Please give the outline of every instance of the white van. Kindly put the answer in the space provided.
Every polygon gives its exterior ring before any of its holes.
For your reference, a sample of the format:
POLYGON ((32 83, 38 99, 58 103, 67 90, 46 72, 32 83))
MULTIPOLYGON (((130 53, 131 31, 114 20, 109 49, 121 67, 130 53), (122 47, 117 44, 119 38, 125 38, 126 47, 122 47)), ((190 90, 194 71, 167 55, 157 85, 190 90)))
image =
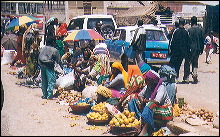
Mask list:
POLYGON ((94 29, 96 27, 96 23, 98 22, 102 24, 102 26, 101 28, 104 33, 104 36, 102 36, 106 39, 111 38, 113 36, 114 32, 117 27, 116 23, 112 15, 95 14, 91 15, 85 15, 79 16, 72 18, 67 28, 67 32, 68 31, 79 29, 94 29))

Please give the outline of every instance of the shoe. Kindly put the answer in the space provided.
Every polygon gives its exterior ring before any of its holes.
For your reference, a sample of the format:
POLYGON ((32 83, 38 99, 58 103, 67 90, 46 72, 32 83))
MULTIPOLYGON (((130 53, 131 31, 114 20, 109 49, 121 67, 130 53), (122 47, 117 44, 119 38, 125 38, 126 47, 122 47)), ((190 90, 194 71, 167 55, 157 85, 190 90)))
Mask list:
POLYGON ((183 78, 182 84, 183 83, 189 84, 189 78, 184 79, 186 78, 183 78))
POLYGON ((40 98, 44 99, 48 99, 46 97, 43 96, 40 98))
POLYGON ((197 84, 198 82, 198 78, 196 77, 192 77, 193 79, 193 84, 197 84))

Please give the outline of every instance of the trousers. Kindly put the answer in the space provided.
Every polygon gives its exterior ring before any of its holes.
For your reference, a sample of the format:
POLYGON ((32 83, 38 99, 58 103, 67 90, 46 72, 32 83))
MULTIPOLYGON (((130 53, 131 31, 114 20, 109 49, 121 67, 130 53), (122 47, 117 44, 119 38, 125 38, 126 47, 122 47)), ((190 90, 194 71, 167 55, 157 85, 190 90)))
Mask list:
POLYGON ((56 81, 56 77, 55 72, 53 69, 49 69, 45 67, 42 67, 41 65, 41 71, 42 85, 41 87, 43 95, 43 98, 51 99, 53 96, 53 92, 56 81))
POLYGON ((177 74, 177 78, 179 78, 179 72, 183 59, 185 59, 184 66, 184 73, 183 80, 185 80, 189 77, 190 73, 190 59, 188 57, 184 57, 180 55, 174 55, 176 56, 171 56, 171 58, 169 64, 170 66, 174 68, 177 74))

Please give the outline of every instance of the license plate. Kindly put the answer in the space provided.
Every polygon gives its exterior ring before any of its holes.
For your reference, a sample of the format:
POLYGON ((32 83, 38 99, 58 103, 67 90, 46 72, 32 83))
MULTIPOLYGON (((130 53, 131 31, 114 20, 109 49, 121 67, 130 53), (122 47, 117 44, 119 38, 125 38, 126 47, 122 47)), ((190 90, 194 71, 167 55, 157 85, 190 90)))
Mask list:
POLYGON ((154 58, 160 58, 164 59, 167 58, 166 54, 160 53, 151 53, 151 57, 154 58))

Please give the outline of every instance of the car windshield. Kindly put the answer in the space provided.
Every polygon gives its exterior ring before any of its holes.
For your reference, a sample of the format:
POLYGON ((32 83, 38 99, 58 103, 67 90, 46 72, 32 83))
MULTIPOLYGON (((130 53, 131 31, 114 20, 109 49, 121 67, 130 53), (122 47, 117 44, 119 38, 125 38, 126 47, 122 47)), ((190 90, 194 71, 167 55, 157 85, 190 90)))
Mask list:
POLYGON ((114 34, 114 39, 123 40, 127 39, 126 38, 126 31, 123 29, 117 29, 114 34))
POLYGON ((79 19, 74 19, 70 21, 69 26, 68 25, 67 30, 72 30, 79 29, 83 29, 83 26, 84 18, 77 18, 79 19))
POLYGON ((87 27, 88 29, 92 29, 96 27, 96 23, 98 22, 102 24, 104 24, 113 25, 114 27, 113 23, 114 24, 111 18, 89 18, 88 21, 87 27))
POLYGON ((146 30, 147 40, 150 41, 166 41, 166 38, 163 32, 161 31, 150 30, 146 30))

